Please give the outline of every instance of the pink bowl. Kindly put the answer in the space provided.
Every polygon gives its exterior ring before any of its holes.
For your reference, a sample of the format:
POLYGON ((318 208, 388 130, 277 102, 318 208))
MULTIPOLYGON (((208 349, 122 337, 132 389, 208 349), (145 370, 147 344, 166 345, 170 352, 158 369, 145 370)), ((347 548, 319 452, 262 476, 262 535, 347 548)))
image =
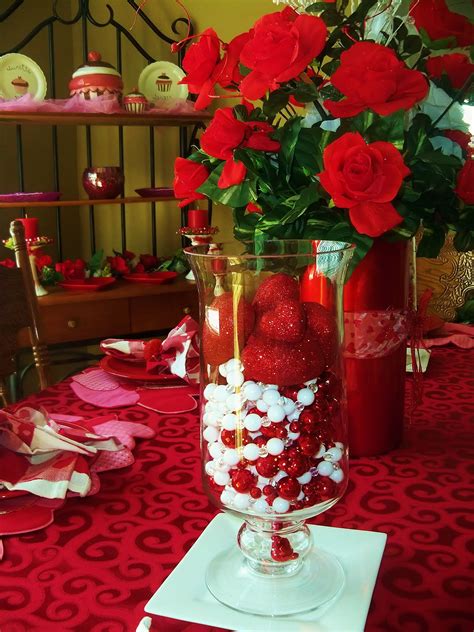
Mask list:
POLYGON ((124 181, 124 176, 120 167, 89 167, 84 170, 82 178, 83 186, 90 199, 113 199, 123 193, 124 181))

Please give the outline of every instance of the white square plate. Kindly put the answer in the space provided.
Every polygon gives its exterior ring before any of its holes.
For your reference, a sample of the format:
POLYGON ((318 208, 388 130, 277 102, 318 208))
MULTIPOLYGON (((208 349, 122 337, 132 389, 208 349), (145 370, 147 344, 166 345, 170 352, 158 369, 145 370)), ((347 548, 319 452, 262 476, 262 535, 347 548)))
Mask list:
POLYGON ((146 612, 171 618, 244 632, 363 632, 373 590, 387 537, 385 533, 316 526, 310 525, 315 545, 328 552, 336 555, 343 567, 346 575, 346 582, 341 592, 329 604, 308 613, 283 617, 264 617, 238 612, 218 602, 208 591, 204 581, 205 570, 211 558, 233 545, 237 546, 236 537, 242 521, 226 514, 219 514, 211 522, 190 550, 145 606, 146 612))

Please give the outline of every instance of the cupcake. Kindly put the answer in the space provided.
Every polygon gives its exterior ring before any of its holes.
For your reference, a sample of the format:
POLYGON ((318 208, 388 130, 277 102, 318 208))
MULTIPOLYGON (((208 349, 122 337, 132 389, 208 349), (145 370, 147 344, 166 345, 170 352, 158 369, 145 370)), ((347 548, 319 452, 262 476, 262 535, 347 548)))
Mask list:
POLYGON ((14 88, 16 94, 20 96, 22 96, 26 94, 28 90, 29 84, 27 81, 20 76, 16 77, 18 78, 12 80, 11 83, 14 88))
POLYGON ((162 73, 156 80, 156 82, 155 82, 159 92, 161 92, 165 93, 170 91, 173 82, 172 81, 166 73, 162 73))
POLYGON ((141 113, 145 111, 148 107, 148 102, 145 96, 135 88, 132 92, 126 95, 123 99, 123 105, 126 111, 134 113, 141 113))

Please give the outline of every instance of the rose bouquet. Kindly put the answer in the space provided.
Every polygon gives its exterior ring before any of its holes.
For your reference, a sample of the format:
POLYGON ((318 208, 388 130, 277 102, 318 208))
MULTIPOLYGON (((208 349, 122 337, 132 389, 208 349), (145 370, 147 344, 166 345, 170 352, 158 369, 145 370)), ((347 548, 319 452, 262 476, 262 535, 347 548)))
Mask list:
POLYGON ((474 169, 467 123, 463 119, 462 105, 472 96, 472 64, 468 55, 474 32, 467 5, 446 0, 364 0, 350 13, 348 0, 331 3, 294 0, 281 11, 261 17, 248 32, 236 36, 230 43, 223 43, 211 27, 195 37, 184 58, 185 80, 191 93, 197 95, 196 109, 207 107, 215 98, 240 97, 239 105, 220 107, 202 136, 200 146, 187 159, 178 158, 175 165, 175 192, 182 206, 206 198, 233 208, 236 238, 259 241, 276 238, 303 238, 347 241, 357 245, 353 263, 360 262, 380 236, 391 241, 410 238, 422 227, 424 233, 417 252, 421 256, 436 257, 449 230, 455 232, 454 245, 460 252, 474 249, 474 169))

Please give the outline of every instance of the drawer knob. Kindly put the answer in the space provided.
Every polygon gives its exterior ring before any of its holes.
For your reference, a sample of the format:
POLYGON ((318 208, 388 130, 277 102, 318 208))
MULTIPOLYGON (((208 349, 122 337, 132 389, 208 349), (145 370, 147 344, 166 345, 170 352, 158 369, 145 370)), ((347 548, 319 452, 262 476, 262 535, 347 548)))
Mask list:
POLYGON ((183 308, 183 312, 185 315, 189 315, 191 312, 191 308, 189 307, 185 307, 183 308))
POLYGON ((67 323, 68 328, 76 328, 77 326, 77 321, 75 320, 69 320, 67 323))

